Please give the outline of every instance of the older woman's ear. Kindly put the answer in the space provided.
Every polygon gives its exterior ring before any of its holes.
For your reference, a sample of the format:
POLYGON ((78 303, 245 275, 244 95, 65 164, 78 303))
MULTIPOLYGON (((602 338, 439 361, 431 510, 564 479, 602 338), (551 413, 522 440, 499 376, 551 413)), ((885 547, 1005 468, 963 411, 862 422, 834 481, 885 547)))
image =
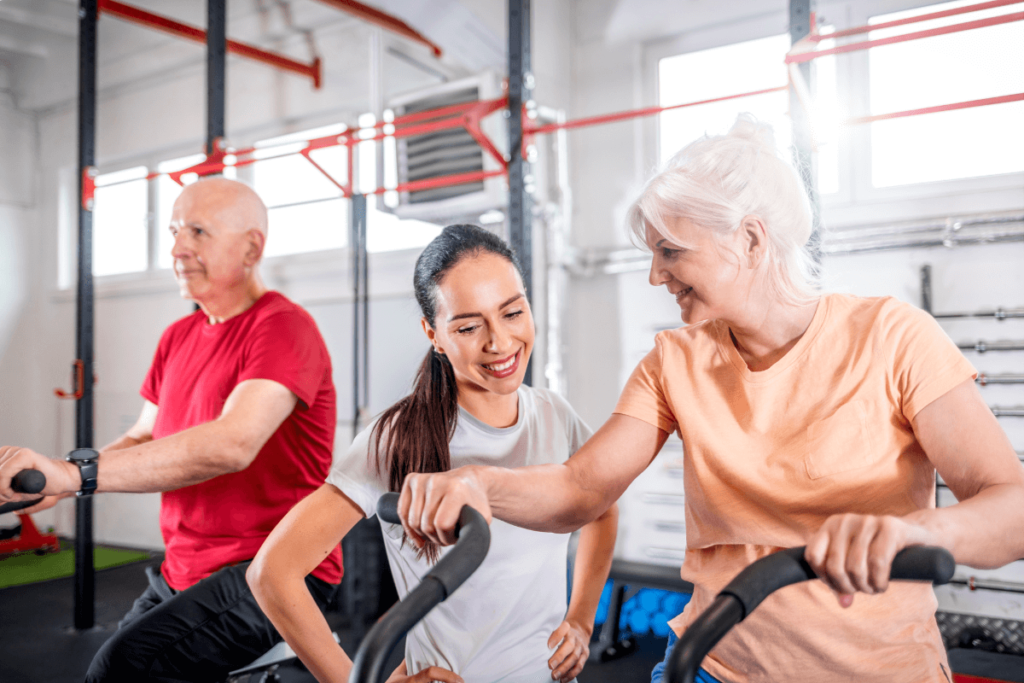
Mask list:
POLYGON ((742 234, 743 255, 746 259, 748 267, 755 268, 765 256, 768 246, 767 228, 758 216, 748 215, 741 220, 740 230, 742 234))

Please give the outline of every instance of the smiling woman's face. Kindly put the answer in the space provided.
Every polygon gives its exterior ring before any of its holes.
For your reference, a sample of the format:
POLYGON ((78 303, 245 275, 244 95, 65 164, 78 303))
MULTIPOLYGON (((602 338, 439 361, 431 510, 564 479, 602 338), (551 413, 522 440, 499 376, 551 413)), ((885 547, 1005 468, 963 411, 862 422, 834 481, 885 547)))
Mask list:
POLYGON ((424 318, 423 327, 437 351, 446 355, 452 365, 460 391, 486 391, 504 395, 514 393, 522 383, 535 339, 534 323, 521 278, 514 265, 503 257, 487 252, 461 259, 441 280, 436 293, 436 315, 433 329, 424 318))
POLYGON ((750 300, 749 293, 754 280, 754 271, 745 264, 743 255, 748 235, 742 227, 724 240, 717 240, 711 232, 684 218, 671 218, 666 221, 671 237, 665 237, 649 226, 646 233, 646 241, 653 255, 649 281, 652 286, 664 285, 675 298, 680 308, 682 321, 689 325, 714 318, 732 322, 744 318, 748 311, 750 300))

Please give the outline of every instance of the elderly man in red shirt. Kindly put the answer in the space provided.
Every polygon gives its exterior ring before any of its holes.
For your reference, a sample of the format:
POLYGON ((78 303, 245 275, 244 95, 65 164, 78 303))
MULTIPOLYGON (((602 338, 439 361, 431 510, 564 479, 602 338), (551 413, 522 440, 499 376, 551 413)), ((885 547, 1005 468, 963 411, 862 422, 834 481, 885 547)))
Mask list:
MULTIPOLYGON (((313 319, 304 309, 263 285, 258 269, 267 236, 267 210, 255 192, 243 183, 219 178, 203 180, 185 188, 174 207, 170 228, 174 238, 174 273, 184 298, 195 301, 201 309, 171 325, 164 333, 140 392, 145 402, 137 424, 98 453, 96 472, 82 470, 75 463, 48 458, 23 447, 0 446, 0 503, 29 497, 10 490, 10 478, 23 469, 38 469, 47 476, 46 499, 33 509, 42 509, 77 491, 162 492, 160 521, 167 552, 160 572, 92 662, 86 681, 178 681, 215 680, 261 655, 281 638, 258 606, 245 582, 245 569, 269 533, 294 504, 323 484, 331 463, 336 421, 336 399, 329 354, 313 319)), ((306 578, 311 600, 323 609, 342 577, 341 551, 339 546, 306 578)))

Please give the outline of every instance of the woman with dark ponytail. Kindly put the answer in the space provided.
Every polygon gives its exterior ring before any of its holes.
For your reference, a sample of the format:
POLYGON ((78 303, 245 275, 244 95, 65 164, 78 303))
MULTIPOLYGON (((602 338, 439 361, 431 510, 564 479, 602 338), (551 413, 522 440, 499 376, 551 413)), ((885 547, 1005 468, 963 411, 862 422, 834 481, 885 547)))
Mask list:
MULTIPOLYGON (((305 587, 304 578, 361 518, 373 516, 377 499, 387 491, 400 491, 408 476, 444 472, 471 463, 509 468, 565 462, 592 434, 561 396, 521 385, 534 343, 535 329, 516 256, 501 239, 474 225, 455 225, 446 228, 422 252, 415 267, 414 289, 422 314, 422 327, 431 346, 418 370, 411 393, 383 412, 336 460, 325 485, 291 510, 267 540, 246 575, 263 611, 319 681, 347 681, 352 662, 334 642, 327 624, 305 587)), ((388 683, 499 683, 571 682, 585 664, 599 597, 610 569, 618 516, 614 506, 582 530, 574 571, 572 599, 566 611, 566 570, 568 535, 533 532, 494 520, 489 556, 469 580, 407 635, 405 659, 388 683)), ((391 568, 400 597, 406 595, 446 550, 432 544, 418 545, 405 537, 402 527, 381 523, 391 568)))

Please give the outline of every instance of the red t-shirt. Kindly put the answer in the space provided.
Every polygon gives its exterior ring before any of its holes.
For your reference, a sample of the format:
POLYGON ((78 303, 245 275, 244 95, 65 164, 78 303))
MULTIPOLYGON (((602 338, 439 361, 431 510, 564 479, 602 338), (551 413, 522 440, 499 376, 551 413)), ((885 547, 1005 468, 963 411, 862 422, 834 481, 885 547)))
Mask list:
MULTIPOLYGON (((166 547, 163 575, 172 589, 183 590, 225 566, 252 559, 273 528, 296 503, 323 484, 330 469, 336 422, 336 399, 330 357, 315 322, 307 312, 277 292, 267 292, 247 311, 220 324, 210 325, 201 310, 174 323, 164 332, 140 394, 159 407, 152 438, 163 438, 218 418, 230 393, 239 383, 251 379, 269 379, 284 385, 296 395, 300 401, 246 469, 162 494, 161 528, 166 547)), ((311 574, 330 583, 338 583, 342 575, 341 550, 339 545, 311 574)))

